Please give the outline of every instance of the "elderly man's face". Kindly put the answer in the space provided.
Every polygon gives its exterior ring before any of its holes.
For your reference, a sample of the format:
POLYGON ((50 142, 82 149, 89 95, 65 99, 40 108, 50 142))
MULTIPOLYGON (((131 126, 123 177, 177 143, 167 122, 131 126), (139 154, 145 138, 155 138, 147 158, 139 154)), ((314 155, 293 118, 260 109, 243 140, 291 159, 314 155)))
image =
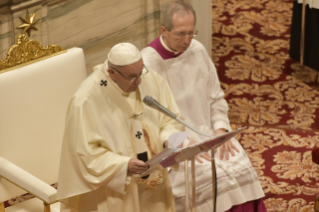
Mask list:
POLYGON ((133 64, 125 66, 118 67, 118 65, 116 68, 108 67, 108 71, 112 80, 117 83, 117 84, 123 91, 128 93, 136 91, 141 82, 142 81, 140 77, 142 73, 144 67, 143 65, 143 61, 142 59, 137 62, 133 64), (131 80, 129 79, 134 79, 135 77, 135 80, 131 80))
POLYGON ((194 17, 191 11, 187 12, 189 13, 174 13, 172 17, 173 26, 174 26, 171 31, 169 31, 163 26, 160 27, 161 32, 165 43, 170 49, 179 52, 185 52, 191 43, 192 37, 188 35, 195 31, 195 22, 194 17), (185 36, 180 36, 183 35, 185 36))

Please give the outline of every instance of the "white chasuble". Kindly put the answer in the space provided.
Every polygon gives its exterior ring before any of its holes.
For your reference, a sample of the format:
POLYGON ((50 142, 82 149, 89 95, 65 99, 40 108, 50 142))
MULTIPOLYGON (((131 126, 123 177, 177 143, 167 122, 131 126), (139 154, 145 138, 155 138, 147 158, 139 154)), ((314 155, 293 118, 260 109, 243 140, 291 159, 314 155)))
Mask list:
POLYGON ((127 172, 129 159, 134 158, 149 159, 163 149, 162 144, 171 134, 185 130, 183 126, 174 120, 143 104, 142 100, 146 94, 152 97, 179 116, 179 112, 170 90, 165 80, 153 71, 142 77, 142 83, 134 93, 126 94, 110 79, 105 63, 95 67, 93 73, 83 82, 71 101, 68 111, 64 139, 61 156, 61 161, 58 185, 58 196, 67 206, 64 210, 75 208, 80 212, 171 212, 175 211, 174 200, 168 175, 166 170, 152 173, 145 179, 139 178, 135 175, 131 175, 127 172))
MULTIPOLYGON (((193 39, 190 46, 185 52, 177 54, 167 49, 162 43, 159 37, 147 47, 142 50, 142 57, 145 65, 150 69, 157 72, 168 82, 182 115, 185 119, 185 121, 201 131, 213 135, 215 130, 222 128, 230 130, 229 120, 227 116, 228 108, 227 103, 224 98, 224 93, 220 85, 216 69, 203 46, 197 41, 193 39)), ((257 175, 249 159, 241 145, 236 139, 232 139, 233 144, 239 149, 239 153, 235 152, 235 156, 230 156, 229 160, 224 159, 220 161, 219 150, 215 155, 215 160, 217 172, 217 212, 223 212, 228 210, 234 205, 238 205, 256 199, 262 198, 264 194, 257 175)), ((212 186, 211 167, 210 162, 204 160, 204 163, 196 163, 196 191, 197 211, 200 212, 212 211, 212 186)), ((184 179, 184 165, 180 163, 180 169, 177 171, 170 171, 169 175, 171 180, 176 207, 177 212, 185 212, 185 191, 183 179, 184 179)), ((204 138, 192 133, 191 140, 198 141, 204 138)))

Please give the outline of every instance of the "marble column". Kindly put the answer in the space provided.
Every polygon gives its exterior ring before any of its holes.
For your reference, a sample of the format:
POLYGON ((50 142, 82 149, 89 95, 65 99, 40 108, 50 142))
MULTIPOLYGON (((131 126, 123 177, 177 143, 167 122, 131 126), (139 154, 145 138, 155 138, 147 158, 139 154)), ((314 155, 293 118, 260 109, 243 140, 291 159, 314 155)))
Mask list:
POLYGON ((212 52, 212 0, 188 0, 189 3, 193 6, 196 13, 197 21, 196 27, 199 32, 199 33, 196 37, 196 39, 202 43, 205 47, 209 55, 211 56, 212 52))

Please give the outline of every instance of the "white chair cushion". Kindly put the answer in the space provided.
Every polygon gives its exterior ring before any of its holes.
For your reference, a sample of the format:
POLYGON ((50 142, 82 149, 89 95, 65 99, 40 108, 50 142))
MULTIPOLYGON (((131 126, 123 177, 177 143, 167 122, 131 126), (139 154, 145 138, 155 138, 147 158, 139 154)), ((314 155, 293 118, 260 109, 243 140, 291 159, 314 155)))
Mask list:
MULTIPOLYGON (((49 185, 57 182, 59 169, 60 155, 64 130, 65 119, 69 102, 71 98, 76 91, 80 84, 87 76, 84 54, 82 49, 78 48, 72 48, 65 53, 19 68, 0 74, 0 100, 1 104, 0 111, 0 155, 7 160, 29 173, 39 179, 49 185)), ((6 180, 0 179, 0 203, 25 193, 25 191, 13 185, 6 180)), ((50 200, 53 196, 51 191, 45 194, 50 200)), ((25 187, 26 185, 22 177, 15 180, 19 180, 25 187)), ((33 189, 37 190, 35 185, 33 189)))

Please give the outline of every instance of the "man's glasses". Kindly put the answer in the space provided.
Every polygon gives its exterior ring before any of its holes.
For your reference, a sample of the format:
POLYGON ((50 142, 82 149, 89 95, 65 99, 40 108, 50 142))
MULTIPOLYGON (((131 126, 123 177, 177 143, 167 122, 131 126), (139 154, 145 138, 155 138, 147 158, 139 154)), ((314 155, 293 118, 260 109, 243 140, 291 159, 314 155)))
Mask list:
POLYGON ((197 37, 195 36, 198 34, 198 30, 193 30, 195 31, 187 32, 189 33, 183 32, 171 33, 169 30, 169 32, 178 39, 182 39, 185 38, 186 35, 188 35, 190 39, 191 38, 197 37))
POLYGON ((149 71, 143 63, 143 65, 144 67, 140 75, 128 78, 129 77, 124 76, 121 72, 116 69, 116 68, 112 67, 110 67, 114 70, 127 80, 131 83, 135 81, 139 78, 143 76, 149 72, 149 71))

